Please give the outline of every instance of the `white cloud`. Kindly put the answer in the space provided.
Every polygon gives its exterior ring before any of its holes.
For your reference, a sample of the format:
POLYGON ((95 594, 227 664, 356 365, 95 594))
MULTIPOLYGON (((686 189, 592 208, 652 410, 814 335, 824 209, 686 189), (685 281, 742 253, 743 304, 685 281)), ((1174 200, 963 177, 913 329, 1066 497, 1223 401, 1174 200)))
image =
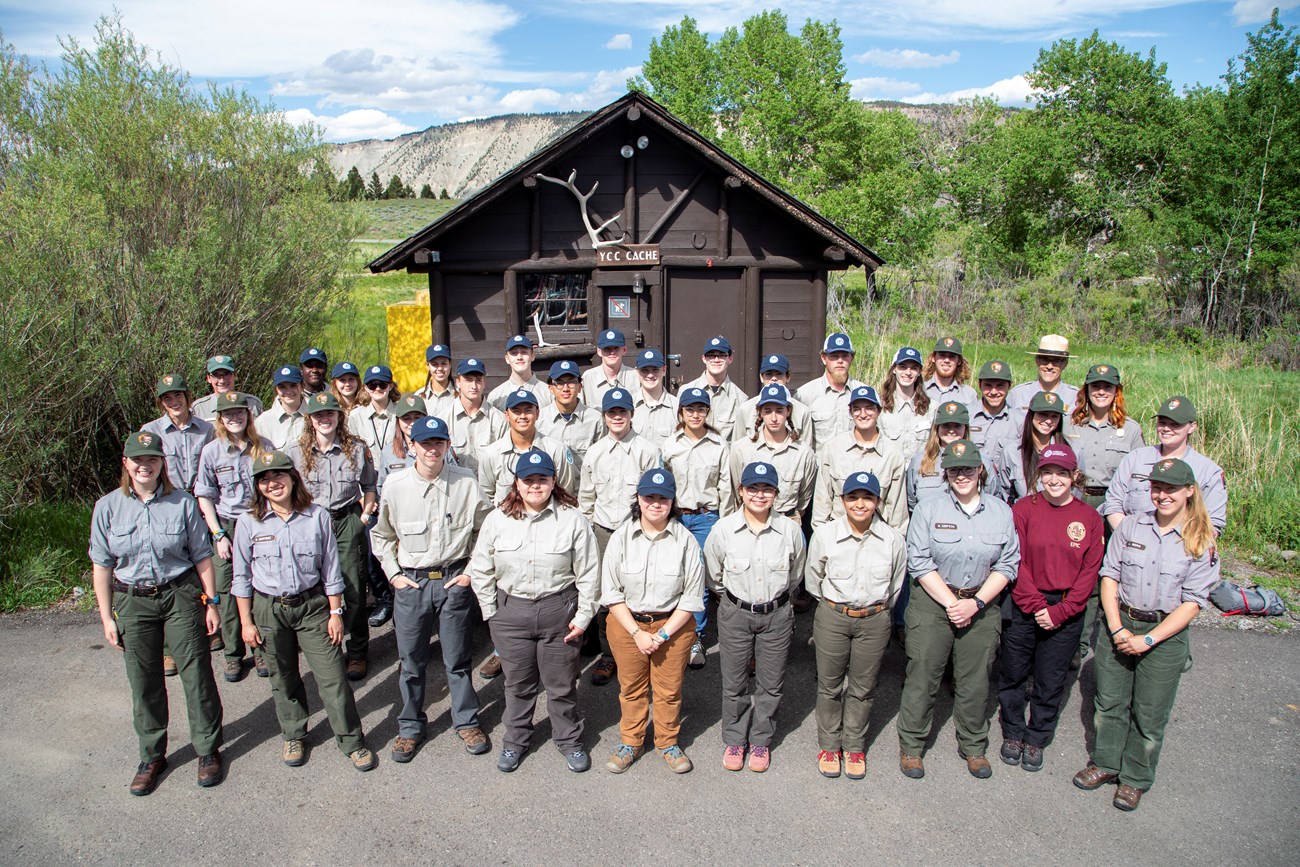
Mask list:
POLYGON ((1283 12, 1288 11, 1300 4, 1300 0, 1238 0, 1234 3, 1233 10, 1234 20, 1237 25, 1255 24, 1266 22, 1270 19, 1272 9, 1276 7, 1283 12))
POLYGON ((915 104, 948 103, 956 103, 961 100, 979 97, 992 97, 1000 104, 1005 106, 1026 107, 1026 99, 1033 94, 1033 90, 1023 74, 1000 80, 990 85, 956 90, 944 93, 927 92, 904 97, 900 101, 915 104))
POLYGON ((885 77, 867 77, 850 80, 850 93, 852 98, 867 101, 882 99, 891 99, 911 94, 915 94, 921 90, 921 86, 914 82, 906 81, 885 77))
POLYGON ((313 123, 323 130, 325 139, 332 142, 345 142, 378 138, 387 139, 411 132, 417 129, 379 110, 363 109, 346 112, 336 116, 318 115, 307 109, 295 109, 282 112, 285 119, 294 124, 313 123))
POLYGON ((874 48, 853 57, 857 62, 885 68, 936 68, 959 62, 960 54, 956 49, 946 54, 935 55, 912 49, 885 49, 874 48))
POLYGON ((609 41, 605 43, 604 48, 614 50, 630 50, 632 47, 632 38, 631 34, 625 33, 620 33, 613 36, 609 41))
POLYGON ((549 88, 537 88, 512 90, 501 97, 497 102, 503 112, 537 112, 593 109, 612 101, 626 92, 626 79, 639 73, 639 67, 628 67, 617 70, 603 70, 593 74, 584 90, 573 92, 564 92, 549 88))

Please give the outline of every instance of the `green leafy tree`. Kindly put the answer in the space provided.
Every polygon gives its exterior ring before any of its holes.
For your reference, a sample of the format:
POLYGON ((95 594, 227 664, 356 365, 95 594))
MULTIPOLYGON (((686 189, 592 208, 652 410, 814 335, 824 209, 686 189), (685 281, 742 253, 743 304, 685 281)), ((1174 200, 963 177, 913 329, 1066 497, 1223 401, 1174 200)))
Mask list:
POLYGON ((430 184, 426 183, 421 188, 419 194, 419 198, 424 199, 434 199, 435 197, 430 184))
POLYGON ((642 75, 627 80, 628 89, 641 91, 660 102, 691 127, 706 135, 713 135, 716 129, 717 113, 721 105, 718 57, 707 36, 699 31, 695 20, 686 16, 679 25, 667 27, 659 38, 651 40, 647 60, 642 67, 642 75))

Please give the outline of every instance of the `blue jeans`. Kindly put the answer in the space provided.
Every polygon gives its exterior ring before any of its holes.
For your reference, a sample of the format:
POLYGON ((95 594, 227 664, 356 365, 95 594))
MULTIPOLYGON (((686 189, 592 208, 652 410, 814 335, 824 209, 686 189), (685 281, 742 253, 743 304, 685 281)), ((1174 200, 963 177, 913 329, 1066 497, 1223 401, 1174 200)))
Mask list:
MULTIPOLYGON (((681 519, 682 523, 692 534, 699 544, 702 550, 711 530, 720 517, 717 511, 711 511, 698 514, 682 514, 681 519)), ((704 591, 705 608, 701 611, 694 613, 696 625, 697 640, 702 642, 704 631, 708 621, 707 605, 710 595, 706 584, 704 591)))

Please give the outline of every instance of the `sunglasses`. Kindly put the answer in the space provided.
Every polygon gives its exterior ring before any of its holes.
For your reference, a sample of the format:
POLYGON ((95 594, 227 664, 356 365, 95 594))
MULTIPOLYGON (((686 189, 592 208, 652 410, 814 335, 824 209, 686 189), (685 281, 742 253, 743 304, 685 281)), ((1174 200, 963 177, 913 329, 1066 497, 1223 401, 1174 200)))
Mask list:
POLYGON ((379 391, 388 389, 392 384, 391 382, 381 381, 372 381, 365 384, 365 388, 368 390, 372 390, 379 391))

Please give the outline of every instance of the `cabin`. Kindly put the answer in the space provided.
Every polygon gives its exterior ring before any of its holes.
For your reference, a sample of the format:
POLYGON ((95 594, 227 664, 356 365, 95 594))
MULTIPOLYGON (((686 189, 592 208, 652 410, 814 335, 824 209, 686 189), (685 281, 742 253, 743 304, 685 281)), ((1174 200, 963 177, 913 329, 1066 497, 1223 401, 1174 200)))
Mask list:
POLYGON ((447 344, 457 359, 475 355, 487 363, 491 386, 509 374, 502 357, 507 338, 527 334, 538 349, 535 370, 544 378, 553 360, 569 357, 585 367, 598 362, 596 337, 609 327, 627 335, 629 362, 639 348, 660 348, 668 360, 667 380, 672 390, 702 374, 702 347, 713 335, 726 335, 735 350, 731 378, 749 394, 757 391, 759 359, 776 352, 789 357, 795 385, 820 374, 819 352, 826 329, 827 273, 859 266, 873 272, 884 261, 830 221, 748 169, 646 95, 634 92, 599 110, 444 215, 367 264, 374 274, 398 269, 429 274, 430 342, 447 344))

